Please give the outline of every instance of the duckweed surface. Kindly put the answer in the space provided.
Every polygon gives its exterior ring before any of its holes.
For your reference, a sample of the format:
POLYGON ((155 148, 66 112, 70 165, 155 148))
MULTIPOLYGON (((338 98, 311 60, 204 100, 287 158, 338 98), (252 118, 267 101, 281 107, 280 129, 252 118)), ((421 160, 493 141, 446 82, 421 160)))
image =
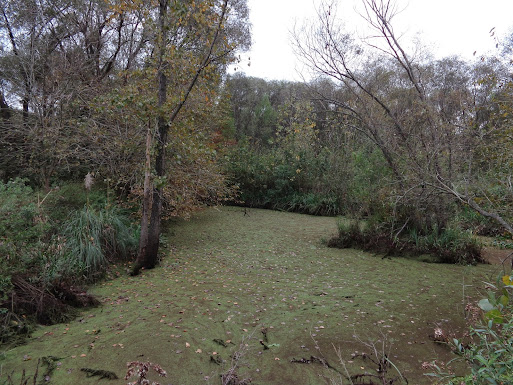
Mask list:
MULTIPOLYGON (((334 350, 339 349, 349 373, 375 373, 375 368, 369 361, 351 357, 354 352, 369 352, 364 344, 373 341, 379 348, 385 339, 389 358, 412 384, 430 384, 421 367, 423 362, 435 360, 444 361, 454 358, 445 346, 433 342, 429 336, 438 325, 447 333, 460 333, 465 330, 464 307, 472 298, 477 298, 483 282, 494 278, 497 268, 489 265, 473 267, 432 264, 401 258, 386 259, 356 250, 328 249, 322 241, 336 234, 336 219, 252 209, 245 212, 238 207, 210 208, 188 221, 176 221, 169 226, 161 266, 136 277, 122 276, 100 284, 90 291, 102 300, 102 307, 87 310, 71 323, 39 328, 26 345, 10 349, 4 347, 0 353, 1 381, 12 372, 17 379, 24 368, 29 375, 34 373, 39 358, 52 356, 59 358, 43 383, 58 384, 125 384, 126 364, 131 361, 146 361, 158 364, 167 371, 167 377, 159 380, 163 384, 221 384, 220 376, 232 366, 237 356, 238 379, 250 378, 253 384, 325 384, 345 370, 334 350), (333 368, 327 368, 317 363, 292 363, 312 356, 324 358, 333 368), (118 380, 86 375, 94 370, 116 373, 118 380)), ((43 374, 47 367, 41 367, 38 373, 43 374)), ((151 371, 150 379, 159 379, 151 371)))

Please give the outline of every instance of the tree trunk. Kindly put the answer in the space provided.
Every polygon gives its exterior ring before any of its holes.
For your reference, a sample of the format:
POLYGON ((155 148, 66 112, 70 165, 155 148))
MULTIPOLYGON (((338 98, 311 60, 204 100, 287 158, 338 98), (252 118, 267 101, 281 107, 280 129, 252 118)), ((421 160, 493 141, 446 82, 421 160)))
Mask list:
POLYGON ((9 106, 6 101, 3 93, 0 93, 0 115, 4 123, 6 123, 10 121, 12 114, 11 115, 11 110, 9 106))
MULTIPOLYGON (((137 275, 141 268, 151 269, 155 267, 158 261, 158 253, 161 223, 162 201, 162 189, 160 186, 151 188, 150 177, 150 161, 151 139, 147 137, 146 150, 146 164, 144 188, 143 209, 141 223, 141 233, 138 256, 131 273, 133 275, 137 275), (148 224, 148 217, 150 213, 150 194, 152 195, 151 214, 149 225, 148 224)), ((165 147, 167 142, 167 138, 169 125, 163 114, 162 108, 167 100, 167 79, 164 71, 165 39, 165 18, 168 3, 167 0, 159 0, 159 26, 160 30, 159 55, 159 59, 157 76, 158 84, 158 105, 159 109, 158 126, 158 133, 156 151, 156 160, 155 169, 157 178, 163 177, 165 170, 165 147)))
MULTIPOLYGON (((152 194, 152 201, 151 216, 149 228, 149 235, 146 253, 145 268, 151 269, 156 266, 158 259, 158 253, 161 229, 162 197, 162 187, 154 187, 152 194)), ((159 136, 157 144, 155 169, 157 178, 165 177, 165 147, 167 140, 169 125, 163 117, 159 117, 158 122, 159 136)), ((162 99, 162 104, 166 101, 166 77, 162 72, 159 84, 159 105, 162 99)))
MULTIPOLYGON (((158 186, 151 189, 151 185, 146 186, 146 177, 144 195, 149 194, 151 190, 152 200, 150 224, 146 223, 150 208, 143 206, 143 217, 141 223, 141 236, 138 256, 131 273, 136 276, 142 268, 150 269, 155 267, 158 261, 158 253, 161 229, 161 218, 163 198, 162 184, 165 174, 165 152, 170 124, 174 121, 185 104, 201 73, 212 61, 212 54, 225 17, 229 0, 224 0, 220 18, 216 28, 214 36, 205 57, 192 78, 180 103, 176 106, 168 119, 165 116, 163 108, 167 101, 167 78, 165 74, 165 37, 166 25, 165 16, 167 12, 168 0, 159 0, 159 26, 161 38, 159 45, 159 59, 157 75, 158 83, 158 105, 159 109, 158 124, 158 134, 155 151, 156 155, 155 168, 155 173, 159 181, 158 186)), ((149 157, 149 151, 147 145, 147 157, 149 157)))
POLYGON ((146 140, 145 157, 146 155, 145 166, 144 189, 143 198, 143 202, 141 222, 141 230, 140 235, 138 255, 132 270, 132 275, 137 275, 142 267, 144 267, 149 234, 148 227, 149 222, 148 218, 151 205, 151 149, 152 143, 151 120, 148 122, 148 126, 146 140))

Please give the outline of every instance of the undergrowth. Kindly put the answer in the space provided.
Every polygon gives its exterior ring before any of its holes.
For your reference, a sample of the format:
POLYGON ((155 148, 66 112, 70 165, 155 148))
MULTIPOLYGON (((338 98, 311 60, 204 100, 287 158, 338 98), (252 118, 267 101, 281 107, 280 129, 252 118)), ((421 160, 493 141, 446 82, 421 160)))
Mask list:
POLYGON ((127 215, 114 206, 104 204, 108 199, 97 190, 90 194, 93 199, 89 200, 89 193, 85 194, 79 190, 79 184, 43 192, 33 190, 25 179, 16 179, 0 185, 0 289, 0 343, 19 344, 33 329, 35 323, 52 324, 69 320, 74 314, 74 307, 83 307, 97 304, 96 300, 87 294, 81 286, 99 278, 109 262, 121 258, 126 259, 135 248, 137 241, 137 234, 127 215), (101 202, 105 207, 98 208, 88 202, 101 202), (84 207, 84 201, 89 203, 84 207), (79 202, 82 208, 76 206, 79 202))
POLYGON ((488 283, 488 297, 478 302, 483 314, 482 322, 470 327, 471 343, 466 343, 454 338, 449 344, 458 357, 454 360, 462 360, 468 365, 470 373, 463 377, 455 375, 446 371, 446 365, 431 364, 435 372, 428 374, 438 379, 440 383, 451 385, 505 385, 513 383, 513 303, 512 299, 513 291, 513 275, 503 275, 495 285, 488 283))
POLYGON ((460 225, 463 229, 472 231, 475 235, 497 237, 503 235, 503 229, 491 219, 483 216, 474 210, 468 207, 463 207, 459 209, 457 215, 456 220, 460 225))
POLYGON ((434 256, 439 263, 469 264, 484 263, 481 253, 481 245, 470 234, 455 227, 450 227, 439 229, 436 225, 428 229, 418 229, 414 227, 405 227, 399 231, 393 231, 389 223, 372 221, 365 223, 358 220, 340 221, 338 225, 338 235, 328 242, 328 246, 342 248, 357 248, 377 253, 381 253, 387 256, 393 255, 400 256, 419 254, 428 254, 434 256))

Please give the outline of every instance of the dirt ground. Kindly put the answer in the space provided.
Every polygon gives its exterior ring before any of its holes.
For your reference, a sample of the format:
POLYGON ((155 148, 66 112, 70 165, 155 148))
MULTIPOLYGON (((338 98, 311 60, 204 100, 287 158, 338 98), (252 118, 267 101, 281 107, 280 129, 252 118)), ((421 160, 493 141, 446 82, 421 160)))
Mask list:
POLYGON ((489 246, 483 247, 483 255, 486 261, 487 261, 491 264, 499 265, 503 265, 507 268, 511 268, 513 261, 513 250, 509 249, 499 249, 489 246))

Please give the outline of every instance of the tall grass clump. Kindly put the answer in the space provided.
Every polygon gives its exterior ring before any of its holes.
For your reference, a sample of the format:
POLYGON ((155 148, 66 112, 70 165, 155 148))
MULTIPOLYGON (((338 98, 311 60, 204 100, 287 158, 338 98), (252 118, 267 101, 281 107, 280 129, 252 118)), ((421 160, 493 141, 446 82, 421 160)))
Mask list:
POLYGON ((86 204, 83 209, 76 211, 64 225, 64 231, 71 258, 76 259, 89 276, 101 272, 113 259, 127 259, 137 246, 137 237, 136 230, 130 222, 129 217, 117 208, 108 208, 96 209, 86 204))
POLYGON ((410 229, 408 241, 414 244, 416 250, 420 253, 425 253, 434 255, 443 263, 468 264, 474 264, 484 262, 481 256, 481 244, 468 232, 455 227, 450 226, 441 230, 435 225, 428 231, 420 232, 414 228, 410 229))
POLYGON ((407 225, 400 226, 390 220, 371 218, 365 221, 355 219, 348 221, 340 221, 338 227, 338 235, 329 241, 328 245, 332 247, 345 248, 357 248, 367 251, 389 255, 421 255, 425 254, 434 257, 437 262, 459 264, 475 264, 485 262, 481 256, 481 245, 469 232, 461 230, 455 226, 448 226, 440 229, 436 224, 429 227, 419 227, 413 223, 408 226, 408 221, 402 221, 407 225))

